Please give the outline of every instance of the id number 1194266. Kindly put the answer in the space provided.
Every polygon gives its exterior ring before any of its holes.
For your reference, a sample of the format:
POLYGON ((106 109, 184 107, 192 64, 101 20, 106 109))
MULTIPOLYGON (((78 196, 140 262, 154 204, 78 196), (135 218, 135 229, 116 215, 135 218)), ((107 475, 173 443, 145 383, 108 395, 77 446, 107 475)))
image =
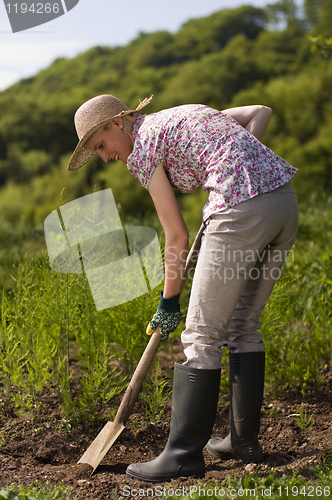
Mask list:
POLYGON ((50 3, 42 4, 44 3, 34 3, 29 4, 24 2, 22 3, 13 3, 9 2, 11 3, 6 4, 7 9, 9 14, 13 13, 14 14, 20 13, 24 14, 28 13, 37 14, 51 13, 58 14, 60 10, 60 6, 59 3, 54 3, 53 5, 50 3))

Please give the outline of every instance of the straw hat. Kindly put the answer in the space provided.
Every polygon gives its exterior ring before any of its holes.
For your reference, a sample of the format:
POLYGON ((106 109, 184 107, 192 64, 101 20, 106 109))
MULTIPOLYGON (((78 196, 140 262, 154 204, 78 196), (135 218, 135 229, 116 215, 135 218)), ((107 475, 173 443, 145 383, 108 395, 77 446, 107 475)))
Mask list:
POLYGON ((79 142, 70 160, 67 168, 71 171, 75 170, 84 166, 95 153, 84 146, 91 136, 100 130, 113 119, 119 117, 132 113, 138 112, 150 102, 153 96, 146 98, 139 104, 135 110, 131 110, 117 98, 111 95, 100 95, 91 99, 86 102, 76 111, 74 120, 79 142))

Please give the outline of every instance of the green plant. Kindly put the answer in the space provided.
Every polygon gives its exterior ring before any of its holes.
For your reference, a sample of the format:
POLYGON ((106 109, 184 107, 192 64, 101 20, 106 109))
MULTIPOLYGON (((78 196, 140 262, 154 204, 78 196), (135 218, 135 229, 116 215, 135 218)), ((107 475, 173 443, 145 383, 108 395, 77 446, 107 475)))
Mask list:
POLYGON ((329 453, 323 458, 322 462, 318 463, 314 468, 314 472, 315 472, 317 476, 322 478, 327 479, 332 477, 332 454, 329 453))
POLYGON ((278 413, 277 409, 276 408, 273 404, 269 404, 265 411, 266 411, 266 412, 269 417, 273 417, 277 415, 278 413))
POLYGON ((299 414, 299 416, 297 416, 295 420, 296 424, 301 430, 305 434, 310 428, 313 425, 312 416, 313 415, 307 416, 307 413, 302 411, 299 405, 297 405, 299 414))
POLYGON ((267 353, 266 360, 266 382, 273 393, 277 394, 297 388, 304 394, 309 387, 321 385, 324 381, 324 373, 323 368, 329 364, 332 342, 331 330, 332 264, 329 249, 332 243, 331 230, 332 199, 324 197, 320 201, 314 195, 300 214, 300 222, 298 234, 292 253, 283 268, 281 277, 277 282, 261 318, 262 330, 267 353))
MULTIPOLYGON (((98 426, 111 410, 111 400, 124 389, 136 366, 148 341, 145 329, 158 305, 158 294, 156 290, 127 303, 97 312, 92 297, 83 275, 57 273, 51 268, 44 252, 37 258, 19 256, 19 262, 7 269, 0 252, 0 267, 13 276, 12 286, 3 291, 0 312, 0 382, 2 386, 1 412, 11 408, 17 413, 34 413, 40 403, 39 392, 43 387, 59 398, 64 418, 71 422, 88 420, 98 426), (79 374, 79 390, 73 394, 74 365, 79 374)), ((318 197, 313 195, 301 210, 298 236, 292 253, 289 257, 261 318, 262 328, 267 353, 266 362, 266 385, 273 394, 297 389, 304 393, 310 387, 324 383, 325 370, 329 365, 332 346, 331 324, 332 286, 332 260, 330 253, 332 242, 332 197, 318 197)), ((156 420, 167 396, 165 380, 171 376, 167 369, 163 378, 159 368, 148 380, 143 401, 147 420, 156 420)), ((228 356, 224 355, 221 392, 228 391, 228 356)), ((186 311, 190 290, 188 282, 185 291, 181 296, 182 310, 186 311)), ((17 241, 28 236, 18 228, 17 241)), ((12 242, 15 233, 9 233, 12 242)))
POLYGON ((155 423, 163 414, 170 397, 171 389, 166 389, 168 380, 162 376, 159 363, 156 364, 154 375, 149 376, 147 381, 143 383, 143 391, 141 394, 141 398, 143 402, 144 420, 147 422, 155 423))
POLYGON ((41 404, 41 402, 35 403, 35 396, 30 394, 24 394, 26 393, 20 394, 19 392, 17 393, 12 392, 11 395, 11 401, 16 409, 16 413, 19 415, 32 412, 39 408, 41 404))
POLYGON ((332 52, 332 37, 327 38, 322 36, 323 35, 319 35, 315 37, 310 36, 309 39, 312 43, 311 47, 311 51, 314 52, 319 51, 322 56, 326 59, 330 59, 332 52))
POLYGON ((111 421, 113 421, 118 410, 118 408, 112 408, 111 411, 108 412, 108 419, 111 421))
POLYGON ((65 433, 66 433, 70 432, 72 428, 72 424, 71 424, 70 420, 63 418, 60 423, 59 426, 59 430, 65 433))
POLYGON ((22 484, 18 487, 7 487, 0 490, 0 500, 70 500, 72 491, 70 486, 63 483, 56 485, 49 483, 48 481, 43 483, 37 481, 32 485, 26 485, 22 484))
POLYGON ((15 285, 9 294, 2 293, 0 343, 0 380, 4 386, 4 393, 14 406, 17 413, 34 412, 38 407, 38 391, 43 387, 50 385, 56 388, 64 416, 72 420, 87 420, 99 422, 103 417, 101 413, 102 407, 108 404, 113 397, 123 390, 127 378, 133 371, 146 345, 145 326, 150 318, 152 310, 156 309, 157 293, 151 293, 137 299, 133 302, 110 309, 97 312, 90 292, 83 276, 57 273, 51 269, 46 258, 23 261, 18 267, 15 279, 15 285), (77 396, 72 394, 72 380, 71 358, 79 361, 81 373, 79 392, 77 396))
POLYGON ((0 447, 5 443, 5 439, 6 433, 5 431, 0 431, 0 447))

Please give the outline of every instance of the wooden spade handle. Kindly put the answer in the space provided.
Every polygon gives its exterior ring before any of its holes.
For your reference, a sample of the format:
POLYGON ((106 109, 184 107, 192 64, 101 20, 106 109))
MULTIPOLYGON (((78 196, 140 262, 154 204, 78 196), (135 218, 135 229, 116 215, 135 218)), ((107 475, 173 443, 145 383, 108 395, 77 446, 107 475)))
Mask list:
POLYGON ((114 423, 125 425, 132 411, 132 410, 142 386, 144 380, 151 365, 154 357, 161 341, 160 330, 158 326, 152 335, 137 366, 130 382, 126 390, 122 400, 115 418, 114 423))
MULTIPOLYGON (((158 326, 151 337, 137 366, 123 397, 113 423, 125 425, 131 413, 144 380, 151 365, 161 341, 161 336, 160 329, 158 326)), ((182 292, 189 274, 195 264, 197 257, 195 254, 199 249, 204 225, 202 224, 189 253, 186 262, 185 270, 180 292, 182 292)))

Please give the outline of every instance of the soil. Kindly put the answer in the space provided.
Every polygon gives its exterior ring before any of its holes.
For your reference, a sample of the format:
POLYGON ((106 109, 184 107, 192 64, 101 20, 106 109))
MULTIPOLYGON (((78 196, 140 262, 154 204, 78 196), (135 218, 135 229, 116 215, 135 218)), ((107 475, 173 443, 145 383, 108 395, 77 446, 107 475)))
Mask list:
MULTIPOLYGON (((164 449, 168 435, 170 419, 170 402, 160 420, 153 424, 145 422, 141 404, 137 402, 125 428, 93 475, 91 477, 91 466, 76 463, 106 422, 108 412, 119 405, 122 396, 113 399, 105 410, 105 419, 97 429, 85 424, 70 425, 63 417, 57 397, 48 386, 40 394, 40 406, 31 414, 16 415, 13 408, 5 405, 0 408, 0 466, 1 470, 0 487, 23 483, 30 484, 36 481, 56 483, 63 481, 73 487, 72 499, 99 500, 110 500, 114 492, 121 498, 129 498, 128 492, 136 489, 136 494, 142 498, 142 489, 153 488, 157 486, 132 480, 124 474, 129 464, 153 459, 164 449)), ((296 471, 309 479, 314 477, 313 468, 332 452, 332 380, 327 376, 324 385, 303 395, 295 392, 276 400, 267 393, 263 399, 260 439, 265 455, 259 464, 244 464, 239 460, 222 461, 214 459, 204 450, 206 465, 205 479, 181 478, 170 483, 158 484, 159 488, 175 489, 195 485, 212 485, 230 476, 235 477, 253 473, 266 474, 272 470, 276 476, 296 471), (299 414, 298 404, 303 412, 312 417, 312 424, 303 433, 296 422, 296 418, 299 414)), ((221 394, 213 435, 227 436, 229 427, 229 398, 227 394, 221 394)), ((179 342, 175 341, 175 352, 179 352, 179 342)), ((181 361, 181 353, 176 359, 181 361)))

